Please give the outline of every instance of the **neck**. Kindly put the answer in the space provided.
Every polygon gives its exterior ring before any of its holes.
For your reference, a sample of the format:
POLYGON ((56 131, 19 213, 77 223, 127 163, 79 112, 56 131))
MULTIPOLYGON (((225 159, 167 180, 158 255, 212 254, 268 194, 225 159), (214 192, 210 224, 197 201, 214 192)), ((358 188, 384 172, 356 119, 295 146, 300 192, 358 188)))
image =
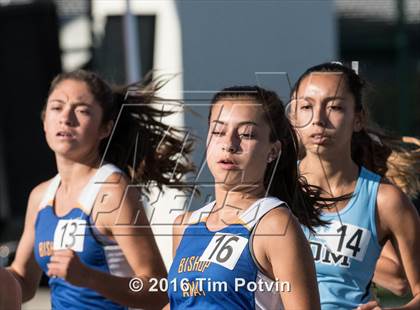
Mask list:
POLYGON ((260 198, 264 197, 265 191, 263 184, 255 184, 255 186, 245 185, 247 186, 237 186, 233 188, 228 188, 224 185, 216 185, 215 189, 216 201, 216 206, 218 210, 223 211, 222 213, 229 212, 240 212, 248 209, 251 204, 260 198))
POLYGON ((318 186, 334 196, 338 196, 343 194, 343 189, 346 189, 358 179, 358 167, 351 158, 350 153, 344 153, 348 155, 341 157, 334 156, 328 157, 308 152, 305 157, 301 162, 299 168, 301 174, 307 179, 309 184, 318 186))
POLYGON ((81 161, 77 161, 69 158, 64 157, 58 154, 56 156, 57 169, 61 179, 61 186, 64 192, 69 192, 72 187, 78 187, 82 185, 84 186, 86 182, 86 178, 90 179, 89 178, 99 166, 100 160, 99 154, 95 153, 81 161))

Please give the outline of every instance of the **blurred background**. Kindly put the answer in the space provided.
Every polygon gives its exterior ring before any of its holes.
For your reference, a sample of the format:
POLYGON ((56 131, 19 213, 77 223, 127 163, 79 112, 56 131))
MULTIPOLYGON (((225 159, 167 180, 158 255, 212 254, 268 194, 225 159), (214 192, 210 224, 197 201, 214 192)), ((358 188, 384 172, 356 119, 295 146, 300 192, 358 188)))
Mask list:
MULTIPOLYGON (((359 61, 359 73, 370 82, 367 100, 371 108, 372 118, 381 126, 398 135, 420 136, 420 0, 363 0, 278 1, 102 0, 0 0, 0 232, 0 263, 7 266, 22 231, 27 199, 31 189, 40 182, 56 174, 54 157, 46 145, 40 119, 40 112, 46 99, 50 81, 57 73, 82 68, 96 71, 112 83, 126 83, 139 80, 153 68, 156 74, 176 74, 164 90, 164 97, 184 100, 189 107, 171 120, 175 125, 188 127, 198 137, 194 160, 201 169, 192 179, 203 194, 198 198, 191 199, 174 190, 155 195, 149 202, 148 209, 166 265, 171 263, 169 225, 174 217, 185 209, 195 209, 212 198, 212 181, 204 164, 205 133, 209 101, 214 93, 224 87, 240 84, 257 84, 277 91, 287 103, 290 87, 307 67, 325 61, 359 61)), ((26 305, 26 309, 44 309, 48 306, 43 299, 26 305)))

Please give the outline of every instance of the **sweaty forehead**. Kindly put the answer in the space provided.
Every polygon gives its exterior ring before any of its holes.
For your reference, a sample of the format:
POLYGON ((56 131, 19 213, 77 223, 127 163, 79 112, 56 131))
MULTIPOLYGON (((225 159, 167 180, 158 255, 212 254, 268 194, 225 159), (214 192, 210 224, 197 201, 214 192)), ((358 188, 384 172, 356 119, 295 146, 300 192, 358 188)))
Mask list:
POLYGON ((298 97, 313 96, 344 96, 348 93, 347 82, 344 74, 337 72, 313 72, 304 78, 301 82, 298 89, 298 97))
POLYGON ((89 102, 94 100, 93 96, 89 88, 85 82, 74 80, 64 80, 57 85, 52 92, 49 99, 55 99, 85 102, 89 102))
POLYGON ((264 122, 264 113, 262 106, 254 101, 250 99, 225 99, 217 102, 213 104, 212 109, 210 122, 216 120, 225 123, 256 122, 254 123, 260 124, 264 122))

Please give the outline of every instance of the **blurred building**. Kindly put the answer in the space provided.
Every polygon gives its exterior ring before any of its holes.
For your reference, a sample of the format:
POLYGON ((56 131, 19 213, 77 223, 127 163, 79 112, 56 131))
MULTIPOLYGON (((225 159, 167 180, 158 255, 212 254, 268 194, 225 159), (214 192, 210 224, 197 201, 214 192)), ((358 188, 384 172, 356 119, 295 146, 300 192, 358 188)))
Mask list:
POLYGON ((359 60, 361 73, 370 82, 368 102, 370 103, 374 119, 389 130, 403 134, 420 136, 420 1, 414 0, 377 0, 371 1, 351 0, 336 0, 338 40, 338 47, 340 59, 347 60, 359 60))

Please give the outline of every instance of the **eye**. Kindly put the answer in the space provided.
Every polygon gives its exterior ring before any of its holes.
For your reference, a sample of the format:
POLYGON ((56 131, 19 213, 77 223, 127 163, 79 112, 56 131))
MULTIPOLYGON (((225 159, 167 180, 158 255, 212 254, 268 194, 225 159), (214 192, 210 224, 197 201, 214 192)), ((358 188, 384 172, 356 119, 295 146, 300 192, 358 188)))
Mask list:
POLYGON ((239 134, 239 136, 242 140, 242 138, 247 139, 253 139, 254 137, 255 136, 251 133, 241 133, 243 134, 239 134))
POLYGON ((341 106, 337 105, 331 105, 333 106, 329 106, 329 110, 330 109, 334 111, 342 111, 343 109, 341 106))
POLYGON ((312 105, 308 104, 307 104, 300 106, 300 109, 303 110, 308 110, 312 109, 312 105))
POLYGON ((55 105, 54 105, 50 107, 50 110, 57 111, 61 110, 61 106, 55 105))
POLYGON ((213 125, 211 129, 210 127, 211 133, 212 135, 221 136, 225 134, 225 130, 224 126, 223 126, 220 124, 214 124, 214 127, 213 125))
POLYGON ((76 110, 80 113, 86 115, 90 115, 90 111, 86 109, 78 109, 80 110, 76 110))

